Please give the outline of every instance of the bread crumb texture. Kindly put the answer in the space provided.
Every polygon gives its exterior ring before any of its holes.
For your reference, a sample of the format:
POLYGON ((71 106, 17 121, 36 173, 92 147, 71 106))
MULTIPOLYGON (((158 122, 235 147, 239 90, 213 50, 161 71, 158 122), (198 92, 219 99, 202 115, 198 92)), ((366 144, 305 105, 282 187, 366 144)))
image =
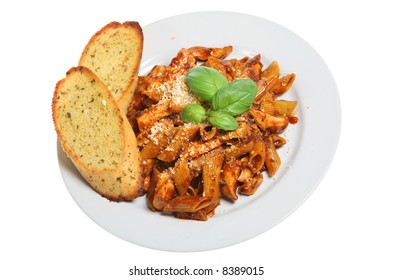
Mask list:
POLYGON ((139 69, 140 58, 142 49, 142 41, 135 38, 142 38, 142 33, 140 27, 132 24, 122 24, 114 22, 107 25, 93 36, 83 52, 80 63, 79 64, 87 67, 96 73, 101 80, 105 83, 112 94, 117 98, 121 96, 125 90, 127 90, 131 82, 130 77, 135 76, 135 69, 139 69))
POLYGON ((88 75, 84 75, 83 70, 71 71, 66 79, 62 82, 57 90, 56 103, 55 109, 58 120, 58 131, 60 129, 63 142, 62 144, 89 166, 98 169, 108 169, 115 168, 121 161, 123 145, 123 140, 121 128, 121 122, 117 107, 108 104, 111 97, 104 85, 94 78, 88 75))

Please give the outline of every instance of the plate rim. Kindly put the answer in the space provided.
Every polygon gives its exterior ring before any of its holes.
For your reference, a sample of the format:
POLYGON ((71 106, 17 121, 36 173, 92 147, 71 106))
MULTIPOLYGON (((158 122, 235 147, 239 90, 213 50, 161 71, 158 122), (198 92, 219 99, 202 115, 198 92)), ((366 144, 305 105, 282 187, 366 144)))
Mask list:
MULTIPOLYGON (((251 18, 258 21, 264 22, 277 27, 291 33, 300 40, 319 57, 320 62, 329 76, 329 81, 334 89, 334 96, 336 103, 336 121, 334 141, 330 147, 331 152, 325 160, 323 171, 320 171, 318 180, 314 180, 313 185, 302 199, 298 201, 296 207, 292 207, 291 211, 286 211, 285 215, 281 215, 281 219, 277 219, 263 230, 244 237, 239 237, 235 240, 225 240, 219 244, 212 244, 208 246, 185 246, 182 242, 182 247, 164 244, 162 246, 152 245, 145 241, 136 240, 109 228, 100 220, 94 219, 90 209, 87 209, 86 205, 82 205, 71 189, 69 185, 70 178, 68 178, 71 166, 64 167, 65 155, 61 148, 59 141, 57 147, 58 160, 61 173, 65 184, 72 197, 77 204, 86 215, 101 227, 115 236, 134 244, 148 248, 166 251, 185 252, 192 252, 212 250, 222 248, 240 243, 255 237, 272 228, 288 217, 291 214, 313 193, 329 169, 333 160, 339 143, 341 132, 342 112, 340 99, 338 89, 331 72, 327 65, 320 55, 316 52, 312 46, 299 36, 289 29, 272 21, 253 15, 235 12, 217 11, 207 11, 203 12, 193 12, 175 15, 170 17, 164 18, 146 25, 141 28, 145 31, 158 25, 162 25, 164 22, 182 17, 214 15, 238 17, 236 16, 251 18), (68 172, 65 168, 69 169, 68 172)), ((206 229, 206 225, 212 224, 213 226, 217 226, 213 217, 206 222, 200 222, 190 221, 193 223, 204 223, 200 228, 206 229)), ((171 222, 172 225, 178 222, 171 222)), ((191 224, 187 221, 186 223, 191 224)))

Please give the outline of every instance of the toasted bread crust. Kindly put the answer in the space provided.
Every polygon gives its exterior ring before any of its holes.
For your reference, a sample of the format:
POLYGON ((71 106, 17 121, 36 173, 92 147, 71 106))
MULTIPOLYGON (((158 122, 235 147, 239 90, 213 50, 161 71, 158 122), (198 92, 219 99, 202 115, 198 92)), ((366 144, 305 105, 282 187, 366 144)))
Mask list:
MULTIPOLYGON (((63 149, 74 164, 82 176, 95 191, 112 201, 129 201, 142 194, 142 170, 140 153, 137 147, 135 135, 125 115, 119 108, 117 103, 112 95, 104 84, 92 71, 85 67, 81 66, 72 68, 67 72, 66 77, 58 82, 55 89, 52 102, 52 117, 58 137, 63 149), (76 92, 82 77, 94 82, 94 88, 84 88, 82 93, 91 95, 96 98, 104 98, 105 104, 114 113, 114 117, 110 118, 105 124, 117 127, 120 134, 112 137, 120 136, 122 141, 115 142, 120 144, 117 150, 121 155, 118 163, 101 167, 96 164, 89 162, 76 151, 79 146, 85 146, 79 140, 71 144, 69 140, 70 132, 63 123, 69 121, 67 115, 65 107, 80 106, 76 109, 86 108, 86 103, 81 103, 79 96, 76 92)), ((103 139, 93 139, 89 138, 97 147, 104 143, 103 139)), ((73 124, 83 126, 79 117, 72 120, 73 124)), ((90 128, 100 129, 92 120, 90 128)), ((103 160, 110 162, 111 158, 103 156, 103 160)), ((91 105, 94 113, 97 105, 91 105)), ((89 157, 89 152, 85 151, 85 156, 89 157)), ((87 131, 79 131, 79 133, 87 133, 87 131)), ((93 151, 99 153, 100 149, 93 151)))
POLYGON ((87 67, 97 74, 98 77, 104 81, 114 96, 122 112, 126 113, 137 85, 138 75, 142 55, 143 45, 143 32, 138 22, 132 21, 127 21, 123 23, 113 22, 106 25, 94 34, 90 39, 88 43, 85 47, 80 57, 79 64, 87 67), (105 54, 99 53, 92 60, 92 49, 100 46, 103 41, 105 44, 105 51, 110 52, 117 49, 116 40, 109 35, 116 31, 121 31, 125 38, 121 41, 125 44, 123 52, 115 56, 122 60, 126 60, 121 67, 125 68, 129 67, 126 72, 124 77, 120 74, 110 75, 111 79, 117 79, 119 78, 127 80, 121 88, 113 87, 112 86, 111 82, 106 79, 107 72, 99 69, 104 66, 108 59, 105 59, 105 54), (126 49, 133 55, 128 59, 126 49))

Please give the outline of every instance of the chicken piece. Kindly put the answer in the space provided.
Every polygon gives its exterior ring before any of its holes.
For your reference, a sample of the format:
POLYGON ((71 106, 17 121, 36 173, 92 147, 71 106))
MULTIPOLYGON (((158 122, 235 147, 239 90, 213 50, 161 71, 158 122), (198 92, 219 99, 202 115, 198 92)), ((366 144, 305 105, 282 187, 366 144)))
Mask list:
POLYGON ((227 72, 228 67, 225 65, 229 63, 228 62, 224 60, 221 60, 212 56, 208 58, 206 62, 201 65, 216 69, 219 72, 224 76, 225 76, 229 83, 230 82, 233 80, 233 79, 231 74, 227 72))
POLYGON ((226 46, 222 48, 208 48, 199 46, 195 46, 188 49, 189 54, 198 60, 203 61, 207 61, 210 57, 214 57, 219 59, 223 59, 227 57, 232 51, 233 50, 232 46, 226 46))
POLYGON ((254 118, 256 123, 260 129, 274 133, 279 133, 283 132, 288 125, 289 123, 288 118, 284 116, 273 116, 264 112, 250 108, 250 112, 254 118))
POLYGON ((196 65, 196 60, 194 56, 190 54, 190 53, 187 49, 183 48, 178 52, 177 56, 172 59, 170 65, 167 67, 166 72, 167 77, 171 77, 184 74, 187 72, 196 65))
POLYGON ((251 59, 245 64, 243 72, 244 72, 244 77, 247 78, 248 78, 256 82, 260 80, 262 76, 262 68, 263 66, 260 59, 260 55, 259 54, 257 55, 251 59))

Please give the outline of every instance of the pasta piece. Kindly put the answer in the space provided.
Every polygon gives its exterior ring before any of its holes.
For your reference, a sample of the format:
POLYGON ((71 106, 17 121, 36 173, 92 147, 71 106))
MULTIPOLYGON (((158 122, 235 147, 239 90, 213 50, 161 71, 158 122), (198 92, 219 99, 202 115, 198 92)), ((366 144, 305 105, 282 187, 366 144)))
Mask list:
POLYGON ((160 152, 162 150, 166 147, 175 134, 178 128, 173 126, 170 120, 165 119, 160 122, 156 123, 151 129, 151 131, 149 135, 145 141, 143 148, 141 150, 141 155, 143 159, 149 159, 156 158, 160 152))
POLYGON ((266 79, 267 80, 271 80, 276 77, 279 77, 280 75, 280 69, 279 64, 275 61, 273 61, 267 68, 262 71, 262 77, 266 79))
POLYGON ((191 170, 187 159, 183 158, 180 158, 176 163, 174 167, 174 172, 173 177, 177 192, 179 196, 183 196, 186 193, 189 186, 193 178, 197 176, 196 172, 191 170))
POLYGON ((190 160, 184 157, 180 157, 180 158, 175 164, 173 172, 173 176, 176 188, 179 195, 181 196, 185 195, 193 179, 198 176, 202 169, 204 162, 209 161, 211 157, 215 157, 215 156, 223 154, 223 150, 220 146, 219 148, 213 150, 203 155, 190 160))
POLYGON ((173 199, 175 195, 175 189, 174 184, 172 178, 168 169, 158 174, 157 179, 154 196, 152 203, 154 208, 157 210, 163 210, 165 206, 169 203, 169 201, 173 199))
POLYGON ((245 122, 241 122, 243 123, 239 123, 239 127, 236 130, 230 131, 224 134, 218 136, 218 140, 219 139, 224 142, 226 142, 233 139, 243 140, 244 139, 248 139, 253 133, 253 127, 249 124, 245 122))
POLYGON ((205 162, 210 160, 211 157, 214 157, 218 155, 224 154, 224 150, 222 147, 218 147, 198 157, 194 158, 189 161, 189 167, 197 173, 200 173, 202 170, 202 166, 205 162))
POLYGON ((258 104, 264 101, 272 101, 276 99, 276 95, 271 92, 270 93, 270 88, 277 82, 278 78, 279 77, 275 77, 274 79, 269 82, 265 80, 261 79, 261 85, 257 84, 257 89, 260 90, 255 100, 254 99, 254 104, 258 104))
POLYGON ((273 93, 277 96, 279 96, 283 94, 289 90, 293 83, 295 79, 296 75, 294 74, 289 74, 281 78, 274 84, 270 90, 273 93))
POLYGON ((141 78, 139 81, 137 92, 141 92, 140 93, 145 95, 157 102, 159 101, 162 95, 161 91, 159 89, 162 83, 165 81, 166 77, 166 66, 158 65, 157 65, 153 67, 153 68, 146 76, 141 78))
POLYGON ((193 124, 189 125, 184 125, 178 128, 178 129, 174 137, 169 143, 164 150, 161 151, 157 156, 157 158, 161 160, 166 162, 170 162, 175 161, 185 144, 193 140, 199 130, 200 129, 198 125, 194 125, 193 124))
POLYGON ((221 146, 222 142, 220 139, 216 138, 205 142, 192 142, 188 144, 184 150, 180 155, 180 157, 189 158, 194 158, 204 154, 220 146, 221 146))
POLYGON ((150 175, 152 171, 154 164, 154 160, 152 159, 146 159, 142 161, 142 170, 144 179, 143 184, 143 188, 144 192, 147 192, 150 185, 151 176, 150 175))
POLYGON ((222 175, 221 173, 221 178, 224 183, 225 183, 221 188, 221 193, 223 196, 232 200, 237 200, 238 198, 236 191, 238 186, 238 178, 240 174, 241 170, 241 166, 239 162, 236 160, 231 160, 224 165, 222 175))
POLYGON ((250 168, 248 167, 243 167, 238 178, 238 181, 242 183, 244 183, 251 179, 254 175, 254 174, 250 168))
POLYGON ((269 176, 271 176, 275 175, 281 164, 281 160, 276 150, 276 148, 271 137, 268 137, 266 143, 266 156, 265 165, 269 176))
POLYGON ((278 135, 276 134, 271 134, 270 136, 273 142, 275 147, 278 148, 284 146, 286 144, 286 140, 278 135))
POLYGON ((264 112, 273 116, 289 116, 293 115, 297 105, 297 101, 277 100, 266 100, 260 103, 260 110, 264 112))
POLYGON ((152 172, 151 171, 150 183, 146 196, 147 200, 147 204, 150 210, 151 210, 154 212, 157 210, 153 205, 154 196, 158 178, 159 171, 157 170, 157 166, 154 166, 152 172))
MULTIPOLYGON (((128 112, 129 114, 131 109, 132 110, 136 111, 136 109, 142 109, 144 104, 144 100, 149 97, 147 96, 146 95, 141 93, 141 91, 136 91, 133 96, 131 105, 128 110, 128 112)), ((141 78, 140 76, 139 81, 144 78, 142 77, 141 78)))
POLYGON ((163 102, 152 106, 149 108, 144 110, 137 116, 137 120, 138 126, 141 131, 145 130, 151 127, 159 120, 165 117, 170 115, 171 113, 169 109, 169 102, 163 102))
POLYGON ((247 141, 249 142, 244 141, 240 141, 232 145, 227 148, 225 148, 225 156, 227 161, 231 160, 232 159, 237 158, 252 151, 254 144, 254 142, 252 141, 247 141))
POLYGON ((219 154, 214 156, 207 158, 202 167, 203 189, 203 195, 207 197, 211 197, 212 199, 211 204, 203 211, 207 214, 213 212, 215 208, 219 205, 220 197, 220 176, 223 163, 224 159, 224 154, 219 154))
POLYGON ((195 212, 206 207, 211 203, 212 199, 211 197, 201 196, 177 196, 168 202, 163 209, 163 212, 195 212))
POLYGON ((258 175, 249 180, 242 185, 238 187, 238 193, 244 195, 253 195, 261 185, 263 181, 263 175, 262 173, 258 175))
POLYGON ((249 155, 248 167, 249 167, 254 174, 261 170, 264 165, 266 156, 266 147, 264 142, 260 141, 261 142, 256 142, 253 146, 252 150, 249 155))
POLYGON ((278 100, 274 100, 274 105, 279 114, 286 116, 290 116, 294 114, 297 106, 297 101, 278 100))
POLYGON ((186 212, 175 212, 174 215, 176 218, 183 219, 191 220, 206 221, 208 220, 208 216, 206 214, 203 210, 200 210, 192 213, 186 212))
POLYGON ((199 131, 201 138, 203 141, 207 141, 210 140, 216 136, 218 132, 217 128, 213 126, 208 124, 198 126, 200 127, 199 131))

